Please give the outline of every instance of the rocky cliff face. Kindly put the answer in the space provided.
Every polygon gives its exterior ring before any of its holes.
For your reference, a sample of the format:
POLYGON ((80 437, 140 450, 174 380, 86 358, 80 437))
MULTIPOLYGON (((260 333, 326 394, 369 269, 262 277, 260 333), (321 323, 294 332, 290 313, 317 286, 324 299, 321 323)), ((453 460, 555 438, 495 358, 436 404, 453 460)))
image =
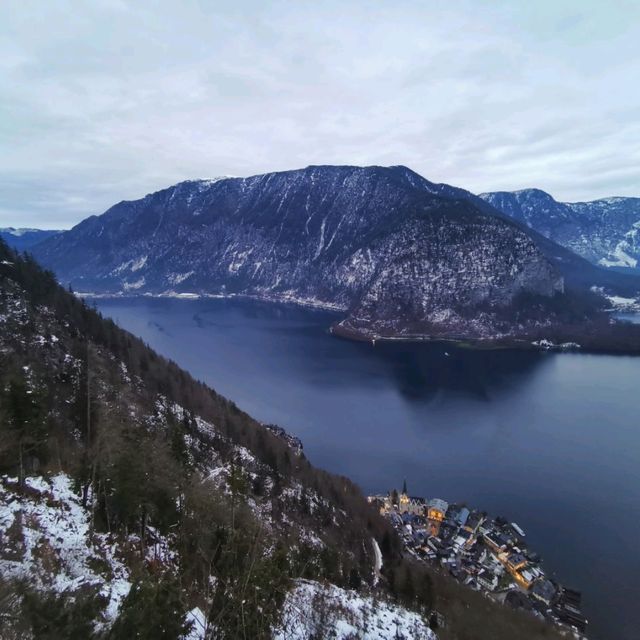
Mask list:
POLYGON ((481 198, 505 214, 535 230, 596 264, 608 267, 637 268, 640 263, 640 198, 608 198, 590 202, 574 203, 557 202, 549 194, 536 188, 513 192, 497 192, 481 194, 481 198))
POLYGON ((363 334, 389 336, 436 335, 488 337, 502 331, 491 312, 492 308, 508 309, 522 292, 548 297, 563 291, 563 279, 547 260, 543 259, 530 238, 497 220, 477 219, 470 216, 443 224, 442 220, 418 217, 405 223, 384 238, 374 249, 381 265, 364 293, 340 328, 351 329, 363 334))
POLYGON ((376 326, 379 320, 392 333, 431 331, 483 334, 491 331, 490 313, 472 320, 470 310, 483 304, 487 309, 508 307, 521 292, 550 296, 563 291, 563 278, 523 229, 497 215, 481 211, 471 203, 441 192, 446 185, 434 185, 405 167, 309 167, 304 170, 267 174, 244 179, 230 178, 182 183, 133 202, 123 202, 36 247, 35 256, 78 291, 166 294, 180 293, 253 295, 276 300, 293 300, 345 309, 358 327, 376 326))

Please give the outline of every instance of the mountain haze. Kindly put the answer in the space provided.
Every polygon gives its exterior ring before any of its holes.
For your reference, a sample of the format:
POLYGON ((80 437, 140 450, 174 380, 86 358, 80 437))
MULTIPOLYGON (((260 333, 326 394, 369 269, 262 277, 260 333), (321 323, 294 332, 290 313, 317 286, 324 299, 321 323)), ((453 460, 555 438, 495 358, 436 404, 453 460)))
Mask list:
POLYGON ((57 230, 47 230, 27 228, 17 228, 10 227, 6 228, 0 228, 0 237, 11 247, 21 251, 27 250, 46 239, 61 232, 57 230))

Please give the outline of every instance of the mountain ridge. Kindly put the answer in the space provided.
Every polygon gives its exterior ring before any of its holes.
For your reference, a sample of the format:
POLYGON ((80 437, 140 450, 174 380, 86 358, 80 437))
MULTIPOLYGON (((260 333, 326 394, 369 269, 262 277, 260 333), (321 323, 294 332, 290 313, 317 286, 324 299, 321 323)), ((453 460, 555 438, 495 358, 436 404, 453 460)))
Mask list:
POLYGON ((5 228, 0 228, 0 238, 4 239, 8 245, 20 251, 27 250, 46 239, 62 232, 61 230, 57 230, 30 228, 23 228, 7 227, 5 228))
POLYGON ((539 232, 546 237, 568 248, 595 264, 607 267, 637 268, 640 258, 640 198, 616 196, 581 202, 561 202, 545 191, 533 188, 511 192, 503 191, 482 193, 479 197, 508 216, 539 232))
POLYGON ((565 285, 583 290, 623 283, 627 289, 640 290, 640 281, 602 271, 461 188, 430 182, 401 164, 392 167, 312 166, 301 169, 210 181, 185 181, 133 201, 121 201, 99 216, 86 219, 71 230, 35 246, 34 255, 57 273, 61 281, 82 292, 165 295, 178 294, 248 295, 270 300, 305 302, 346 310, 350 331, 369 336, 460 336, 484 340, 514 334, 526 334, 559 321, 552 299, 568 297, 565 285), (549 307, 548 315, 523 313, 522 295, 537 296, 536 306, 549 307))

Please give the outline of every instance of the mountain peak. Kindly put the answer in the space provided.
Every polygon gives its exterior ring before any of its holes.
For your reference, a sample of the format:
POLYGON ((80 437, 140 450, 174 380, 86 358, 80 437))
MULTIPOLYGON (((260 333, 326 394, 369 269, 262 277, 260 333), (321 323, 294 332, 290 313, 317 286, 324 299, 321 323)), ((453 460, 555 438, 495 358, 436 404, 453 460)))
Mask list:
POLYGON ((481 198, 506 215, 525 224, 546 237, 598 265, 609 267, 636 267, 640 262, 640 198, 609 197, 587 202, 558 202, 550 194, 538 189, 526 189, 512 192, 498 192, 481 194, 481 198))

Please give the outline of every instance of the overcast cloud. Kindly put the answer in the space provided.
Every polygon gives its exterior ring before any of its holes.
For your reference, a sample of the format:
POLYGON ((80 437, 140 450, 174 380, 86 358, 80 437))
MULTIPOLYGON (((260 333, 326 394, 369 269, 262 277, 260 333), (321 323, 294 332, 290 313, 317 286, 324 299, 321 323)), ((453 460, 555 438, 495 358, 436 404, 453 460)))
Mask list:
POLYGON ((131 199, 188 178, 252 174, 316 164, 406 164, 431 180, 463 186, 475 192, 538 186, 562 200, 583 200, 612 195, 640 195, 640 1, 430 1, 246 2, 110 0, 83 2, 5 0, 0 5, 0 225, 66 228, 122 199, 131 199))

